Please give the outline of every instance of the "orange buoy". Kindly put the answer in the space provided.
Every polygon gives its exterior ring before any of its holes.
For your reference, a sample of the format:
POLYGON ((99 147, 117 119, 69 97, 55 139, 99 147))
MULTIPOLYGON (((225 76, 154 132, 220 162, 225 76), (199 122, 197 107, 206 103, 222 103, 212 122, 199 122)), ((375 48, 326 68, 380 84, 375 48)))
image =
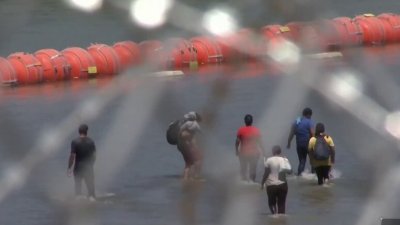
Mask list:
POLYGON ((159 59, 158 53, 162 50, 163 44, 161 41, 157 40, 146 40, 148 41, 143 41, 139 43, 139 47, 142 57, 145 61, 158 64, 158 62, 157 62, 159 59))
POLYGON ((8 56, 8 59, 10 63, 13 67, 16 73, 18 84, 32 84, 41 82, 43 79, 43 69, 41 64, 40 61, 31 54, 21 52, 17 52, 12 54, 8 56))
POLYGON ((113 47, 120 61, 122 69, 125 69, 131 66, 139 63, 141 59, 140 49, 138 45, 135 42, 131 41, 124 41, 113 44, 113 47))
POLYGON ((191 39, 190 40, 197 54, 197 58, 199 65, 209 64, 214 63, 221 63, 223 60, 223 56, 220 47, 214 39, 210 37, 204 36, 198 36, 191 39))
POLYGON ((221 52, 222 58, 222 62, 228 62, 237 61, 240 55, 238 49, 235 48, 234 43, 236 41, 232 40, 235 38, 230 35, 228 36, 217 36, 215 40, 219 46, 219 48, 221 52))
POLYGON ((340 47, 343 45, 343 41, 341 37, 343 35, 342 32, 344 31, 343 26, 341 30, 339 26, 332 20, 329 20, 325 19, 327 20, 322 20, 322 23, 320 23, 319 29, 325 38, 328 44, 328 48, 332 49, 340 47))
POLYGON ((104 44, 94 44, 90 46, 87 49, 89 53, 93 58, 96 64, 98 74, 101 75, 113 75, 118 74, 121 70, 121 64, 119 58, 116 53, 114 49, 108 45, 104 44))
POLYGON ((360 29, 361 33, 362 31, 363 43, 366 45, 370 45, 381 44, 384 42, 385 38, 384 28, 383 28, 381 20, 380 20, 373 15, 371 14, 365 14, 354 17, 354 22, 359 25, 360 29))
POLYGON ((299 39, 295 42, 306 52, 317 52, 324 51, 328 48, 328 44, 324 38, 320 33, 318 29, 318 25, 314 23, 310 22, 311 23, 302 23, 301 26, 297 32, 299 32, 299 39))
POLYGON ((251 61, 255 61, 259 60, 259 57, 264 54, 263 50, 259 47, 262 43, 262 41, 259 37, 258 33, 256 33, 253 29, 245 28, 238 31, 240 48, 245 55, 246 59, 251 61))
POLYGON ((62 50, 62 53, 66 58, 71 67, 71 77, 74 78, 87 78, 91 75, 96 75, 97 73, 97 68, 94 60, 92 56, 84 49, 77 47, 72 47, 62 50))
POLYGON ((282 26, 277 24, 272 24, 274 25, 268 25, 261 28, 261 33, 263 37, 264 38, 268 41, 273 41, 277 39, 283 38, 287 39, 291 39, 291 35, 290 28, 286 26, 282 26))
POLYGON ((62 54, 58 51, 54 49, 41 49, 43 50, 36 51, 34 54, 36 58, 40 61, 43 67, 43 80, 46 81, 53 81, 69 79, 71 75, 71 69, 70 65, 64 55, 62 54))
POLYGON ((383 13, 378 16, 378 20, 379 18, 383 23, 384 28, 385 32, 385 38, 386 42, 399 42, 400 40, 400 16, 396 14, 390 13, 383 13))
POLYGON ((321 52, 330 51, 339 47, 340 45, 340 33, 333 22, 329 20, 319 20, 315 21, 306 23, 302 23, 301 32, 301 39, 296 42, 305 52, 321 52))
POLYGON ((162 51, 164 52, 160 56, 164 57, 164 63, 167 69, 175 68, 190 67, 193 63, 197 64, 197 54, 192 43, 187 40, 180 38, 172 38, 165 41, 162 51))
POLYGON ((300 43, 303 38, 303 29, 306 24, 305 22, 291 22, 287 24, 284 26, 289 28, 290 35, 288 34, 287 36, 289 40, 294 42, 295 43, 300 43))
POLYGON ((285 25, 290 31, 290 35, 287 35, 288 39, 300 47, 307 52, 314 52, 325 51, 330 49, 332 45, 337 45, 337 41, 333 40, 331 34, 334 33, 338 33, 334 25, 329 23, 325 21, 314 21, 312 22, 291 22, 285 25))
POLYGON ((259 47, 261 51, 261 55, 263 56, 267 55, 269 50, 272 48, 277 48, 287 41, 288 41, 292 40, 291 35, 290 28, 286 26, 282 26, 277 24, 272 24, 274 25, 269 25, 262 27, 261 32, 261 38, 262 43, 260 43, 259 47))
POLYGON ((4 85, 9 85, 16 84, 17 82, 16 72, 10 62, 6 59, 2 57, 0 57, 0 82, 4 85))
POLYGON ((363 39, 362 34, 358 25, 351 19, 347 17, 340 17, 332 19, 333 23, 333 24, 338 31, 340 43, 341 43, 341 46, 355 46, 360 45, 363 43, 363 39))
POLYGON ((216 38, 216 41, 220 47, 224 62, 233 62, 231 61, 237 62, 237 60, 243 61, 253 60, 257 60, 262 54, 262 49, 260 48, 261 40, 255 33, 252 29, 244 28, 230 35, 226 36, 221 36, 216 38))

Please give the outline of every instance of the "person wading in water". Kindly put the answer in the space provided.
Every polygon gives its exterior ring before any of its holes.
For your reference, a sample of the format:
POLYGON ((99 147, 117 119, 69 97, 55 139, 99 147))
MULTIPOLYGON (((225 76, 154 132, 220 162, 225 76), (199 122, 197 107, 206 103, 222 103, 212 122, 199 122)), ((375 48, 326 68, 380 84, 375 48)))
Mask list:
POLYGON ((75 192, 76 196, 81 196, 82 179, 85 183, 87 188, 89 200, 94 202, 96 199, 95 193, 94 176, 94 168, 93 168, 96 157, 96 149, 95 144, 93 140, 87 136, 88 130, 88 126, 85 124, 80 125, 78 130, 79 134, 79 137, 74 139, 71 143, 71 150, 68 165, 68 176, 74 175, 75 187, 75 192))

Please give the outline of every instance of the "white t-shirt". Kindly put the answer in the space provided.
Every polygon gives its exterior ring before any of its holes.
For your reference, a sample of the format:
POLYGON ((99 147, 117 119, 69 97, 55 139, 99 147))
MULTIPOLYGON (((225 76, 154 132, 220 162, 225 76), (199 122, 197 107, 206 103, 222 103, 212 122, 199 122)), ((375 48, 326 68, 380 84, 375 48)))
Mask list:
POLYGON ((287 158, 286 158, 279 156, 272 156, 265 160, 264 158, 264 164, 265 168, 269 168, 270 172, 268 177, 266 181, 266 186, 273 185, 278 185, 282 184, 286 182, 286 174, 290 172, 291 170, 291 166, 287 158))

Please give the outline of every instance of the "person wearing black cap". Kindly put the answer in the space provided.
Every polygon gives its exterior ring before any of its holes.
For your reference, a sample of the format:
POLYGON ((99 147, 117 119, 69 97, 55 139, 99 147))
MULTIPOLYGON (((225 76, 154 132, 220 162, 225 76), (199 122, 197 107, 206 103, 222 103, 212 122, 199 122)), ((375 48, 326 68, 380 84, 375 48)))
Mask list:
POLYGON ((85 124, 81 124, 78 129, 79 133, 79 137, 74 139, 71 143, 71 150, 68 165, 68 176, 74 175, 75 187, 75 195, 80 197, 81 193, 82 179, 85 183, 87 188, 89 200, 91 201, 95 201, 94 170, 93 168, 96 157, 96 148, 95 144, 93 140, 87 136, 88 130, 88 126, 85 124))

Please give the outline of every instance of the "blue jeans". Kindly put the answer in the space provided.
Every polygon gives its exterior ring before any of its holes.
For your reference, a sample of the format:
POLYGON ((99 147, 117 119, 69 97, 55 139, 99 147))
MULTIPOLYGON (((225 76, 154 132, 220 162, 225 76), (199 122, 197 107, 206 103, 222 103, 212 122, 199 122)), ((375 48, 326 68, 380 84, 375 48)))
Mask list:
POLYGON ((308 149, 308 147, 306 146, 297 146, 297 151, 299 162, 298 169, 298 173, 296 174, 300 175, 304 171, 307 159, 308 149))

